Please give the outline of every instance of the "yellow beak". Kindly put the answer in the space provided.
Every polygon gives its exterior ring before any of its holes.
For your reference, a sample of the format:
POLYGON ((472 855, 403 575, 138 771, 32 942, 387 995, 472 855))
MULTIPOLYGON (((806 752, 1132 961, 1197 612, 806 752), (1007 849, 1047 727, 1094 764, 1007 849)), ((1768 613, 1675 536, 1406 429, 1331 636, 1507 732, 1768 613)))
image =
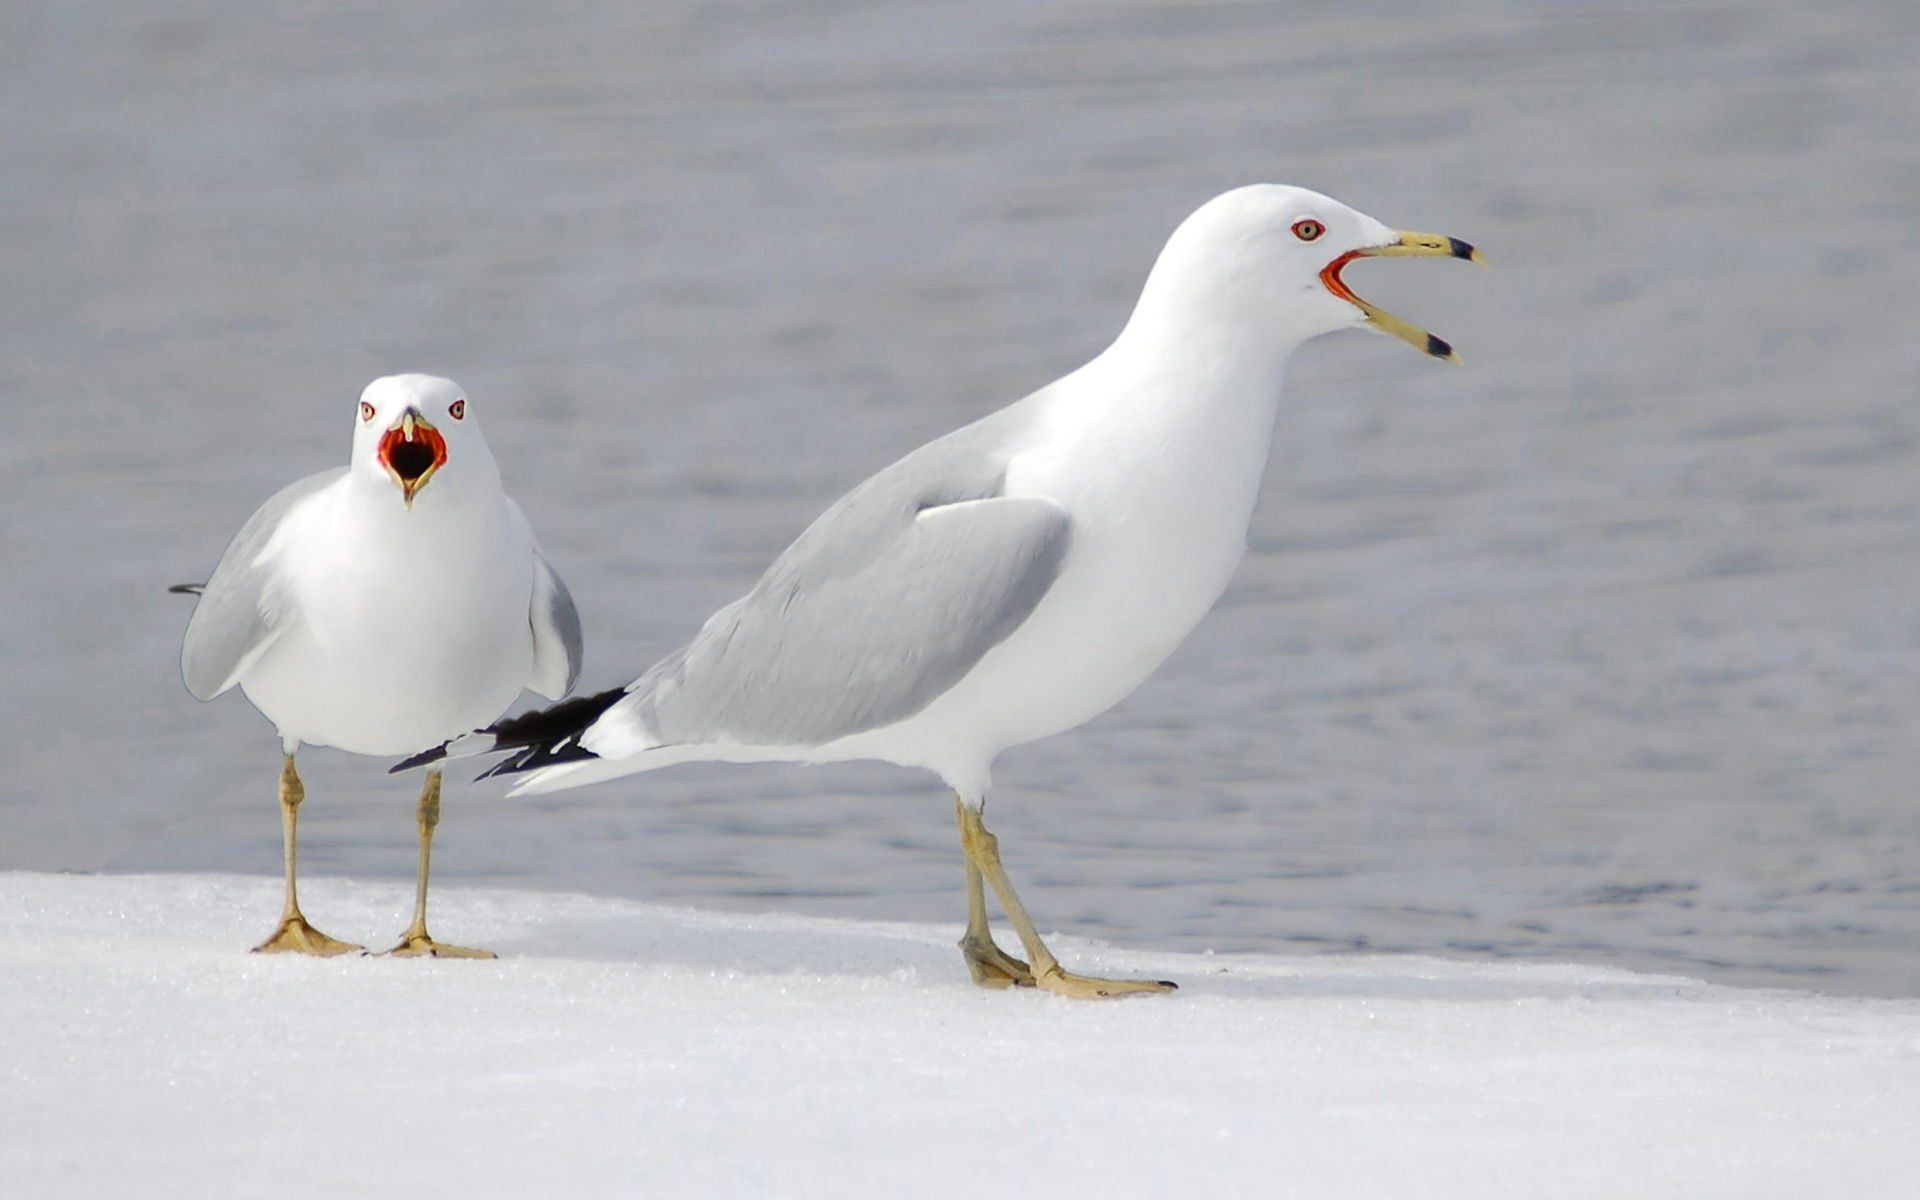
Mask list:
POLYGON ((1356 295, 1340 277, 1341 270, 1355 258, 1383 256, 1428 256, 1457 258, 1488 266, 1486 258, 1468 243, 1444 235, 1396 230, 1397 240, 1384 246, 1356 249, 1340 256, 1321 271, 1322 281, 1330 292, 1360 308, 1374 327, 1408 342, 1430 355, 1457 363, 1462 359, 1449 343, 1375 306, 1356 295))

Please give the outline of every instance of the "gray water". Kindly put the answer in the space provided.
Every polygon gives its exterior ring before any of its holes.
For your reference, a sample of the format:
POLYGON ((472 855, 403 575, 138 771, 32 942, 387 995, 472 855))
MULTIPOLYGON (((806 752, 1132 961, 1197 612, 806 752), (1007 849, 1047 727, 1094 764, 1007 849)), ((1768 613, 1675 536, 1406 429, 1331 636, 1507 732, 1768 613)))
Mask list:
MULTIPOLYGON (((1087 728, 1006 754, 990 814, 1042 928, 1168 948, 1413 951, 1591 960, 1857 993, 1920 994, 1920 586, 1920 61, 1920 5, 1465 3, 1100 3, 282 4, 17 0, 0 10, 1 662, 0 868, 277 872, 276 739, 237 692, 203 707, 178 682, 177 645, 191 606, 164 587, 203 578, 249 511, 286 480, 344 461, 357 391, 378 373, 449 373, 475 396, 508 480, 584 610, 590 689, 626 682, 728 600, 830 499, 892 458, 1077 366, 1112 338, 1165 235, 1209 195, 1257 179, 1313 185, 1393 224, 1471 239, 1497 267, 1382 260, 1348 272, 1364 295, 1454 341, 1462 369, 1363 333, 1322 339, 1297 356, 1245 568, 1214 614, 1145 688, 1087 728)), ((961 872, 948 801, 930 777, 881 765, 685 768, 524 803, 492 783, 450 791, 436 876, 756 910, 958 922, 961 872)), ((308 750, 307 871, 405 878, 413 866, 412 787, 375 761, 308 750)))

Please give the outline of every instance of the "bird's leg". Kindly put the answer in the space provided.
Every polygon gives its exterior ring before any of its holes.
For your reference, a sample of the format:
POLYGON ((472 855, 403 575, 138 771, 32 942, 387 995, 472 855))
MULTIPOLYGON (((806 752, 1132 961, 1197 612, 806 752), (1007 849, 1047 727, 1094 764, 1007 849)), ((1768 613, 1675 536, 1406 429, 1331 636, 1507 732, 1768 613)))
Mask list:
MULTIPOLYGON (((969 919, 966 932, 959 943, 974 982, 984 987, 1034 986, 1034 978, 1028 964, 1004 952, 993 940, 988 922, 982 875, 970 854, 966 854, 969 919)), ((968 807, 956 791, 956 810, 965 846, 968 807)))
MULTIPOLYGON (((970 865, 992 886, 1007 916, 1015 928, 1030 959, 1032 984, 1059 995, 1084 999, 1107 998, 1175 990, 1178 986, 1168 981, 1144 980, 1114 980, 1082 976, 1065 971, 1040 937, 1006 875, 1000 859, 995 836, 986 829, 981 812, 956 795, 963 850, 970 865)), ((968 945, 974 931, 970 922, 968 939, 961 942, 972 966, 976 961, 968 945)), ((979 926, 984 929, 984 899, 979 911, 979 926)), ((979 980, 979 967, 975 967, 975 978, 979 980)))
POLYGON ((428 770, 417 808, 417 821, 420 837, 415 910, 411 925, 402 936, 400 943, 386 953, 398 956, 418 956, 423 955, 476 958, 495 958, 491 951, 443 944, 433 940, 427 932, 426 915, 431 843, 434 831, 439 821, 442 771, 428 770))
POLYGON ((298 809, 304 799, 304 787, 297 773, 293 754, 286 753, 279 784, 279 797, 282 810, 285 875, 285 903, 282 917, 274 933, 253 950, 257 953, 294 952, 325 956, 363 950, 361 946, 343 942, 315 930, 304 918, 297 901, 296 878, 298 809))

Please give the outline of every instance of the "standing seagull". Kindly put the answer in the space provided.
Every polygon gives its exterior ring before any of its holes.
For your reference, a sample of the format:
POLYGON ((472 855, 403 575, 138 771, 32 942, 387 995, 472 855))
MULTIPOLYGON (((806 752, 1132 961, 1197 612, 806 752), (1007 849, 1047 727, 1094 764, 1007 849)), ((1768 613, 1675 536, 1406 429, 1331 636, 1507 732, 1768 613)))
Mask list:
MULTIPOLYGON (((279 927, 256 950, 332 955, 359 948, 316 931, 300 912, 296 891, 297 816, 304 792, 293 758, 302 742, 383 757, 414 752, 498 717, 525 686, 553 700, 569 692, 581 667, 582 641, 578 615, 565 586, 540 551, 525 516, 502 488, 499 472, 464 392, 448 379, 411 373, 375 379, 360 396, 350 464, 297 481, 272 497, 243 525, 205 586, 174 589, 201 593, 181 652, 184 680, 194 697, 208 701, 237 684, 279 730, 284 752, 279 791, 283 817, 286 901, 279 927)), ((490 952, 434 942, 425 921, 431 839, 439 817, 441 772, 428 772, 417 808, 419 855, 414 921, 391 953, 492 957, 490 952)))
POLYGON ((1448 237, 1396 231, 1329 198, 1300 188, 1256 184, 1212 199, 1179 227, 1154 266, 1135 311, 1113 346, 1082 368, 1005 409, 921 448, 873 476, 827 510, 771 566, 749 595, 714 614, 695 638, 627 687, 507 721, 401 766, 437 761, 443 754, 515 749, 492 773, 538 770, 519 790, 549 791, 693 760, 825 762, 869 758, 931 769, 954 789, 968 882, 969 926, 960 944, 977 984, 1039 986, 1066 996, 1099 997, 1171 989, 1165 981, 1096 979, 1066 972, 1043 943, 1008 879, 981 813, 994 759, 1002 750, 1083 724, 1130 693, 1170 654, 1217 600, 1238 564, 1269 451, 1284 367, 1292 351, 1314 336, 1362 325, 1382 329, 1439 358, 1457 359, 1448 344, 1360 300, 1341 279, 1341 269, 1360 256, 1446 256, 1483 262, 1474 248, 1448 237), (992 884, 1032 963, 1021 962, 992 942, 981 879, 992 884))

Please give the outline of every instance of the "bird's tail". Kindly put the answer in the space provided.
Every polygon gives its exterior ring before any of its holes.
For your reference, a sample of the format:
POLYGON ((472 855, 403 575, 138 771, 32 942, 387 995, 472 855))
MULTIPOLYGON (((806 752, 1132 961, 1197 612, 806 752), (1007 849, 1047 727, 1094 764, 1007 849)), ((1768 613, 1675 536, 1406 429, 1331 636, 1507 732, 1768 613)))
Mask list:
POLYGON ((477 778, 523 772, 561 763, 598 757, 581 745, 578 737, 608 709, 627 694, 626 687, 577 698, 497 722, 487 728, 461 735, 390 767, 392 774, 444 760, 507 750, 514 752, 477 778))

